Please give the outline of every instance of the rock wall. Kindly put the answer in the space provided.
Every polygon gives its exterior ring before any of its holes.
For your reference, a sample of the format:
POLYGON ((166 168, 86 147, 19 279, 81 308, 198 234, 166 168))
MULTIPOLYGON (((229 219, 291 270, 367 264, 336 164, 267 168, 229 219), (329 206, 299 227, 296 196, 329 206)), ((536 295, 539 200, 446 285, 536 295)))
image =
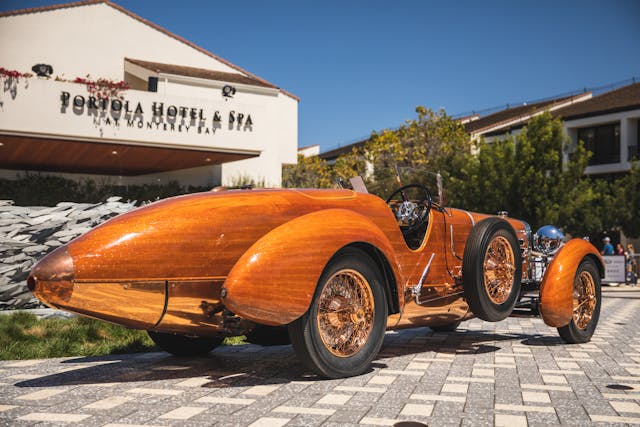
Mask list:
POLYGON ((58 203, 56 207, 26 207, 14 206, 12 201, 0 200, 0 310, 33 308, 42 306, 26 287, 26 280, 31 269, 35 262, 57 247, 88 231, 93 227, 116 215, 130 210, 136 207, 136 202, 121 202, 119 197, 110 197, 105 203, 93 204, 83 204, 67 202, 58 203))

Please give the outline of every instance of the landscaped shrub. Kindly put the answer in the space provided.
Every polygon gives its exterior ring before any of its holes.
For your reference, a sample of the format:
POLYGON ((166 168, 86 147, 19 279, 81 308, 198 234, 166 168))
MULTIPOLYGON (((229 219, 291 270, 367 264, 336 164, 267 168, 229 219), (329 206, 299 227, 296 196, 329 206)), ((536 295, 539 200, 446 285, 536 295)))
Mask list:
POLYGON ((95 180, 87 179, 76 181, 56 176, 37 173, 26 173, 19 176, 17 180, 0 179, 0 199, 13 200, 18 206, 54 206, 60 202, 95 203, 102 202, 110 196, 121 196, 124 200, 152 201, 177 195, 211 190, 207 186, 182 186, 176 181, 171 181, 165 184, 119 185, 108 179, 95 180))

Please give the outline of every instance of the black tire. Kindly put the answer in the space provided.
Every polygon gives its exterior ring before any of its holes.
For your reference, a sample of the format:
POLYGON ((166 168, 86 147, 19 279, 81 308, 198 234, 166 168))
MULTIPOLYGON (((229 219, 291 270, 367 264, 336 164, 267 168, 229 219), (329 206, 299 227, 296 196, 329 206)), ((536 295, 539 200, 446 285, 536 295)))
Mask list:
MULTIPOLYGON (((575 312, 569 324, 563 327, 557 328, 560 337, 566 342, 572 344, 589 342, 594 333, 598 323, 601 304, 601 281, 599 272, 593 260, 589 258, 584 258, 581 262, 576 272, 574 280, 574 299, 577 293, 582 294, 585 300, 585 292, 579 290, 584 286, 588 286, 584 281, 591 282, 593 294, 596 300, 589 319, 584 318, 580 319, 580 314, 575 312), (576 323, 576 314, 579 319, 576 323)), ((586 309, 590 310, 587 305, 586 309)))
POLYGON ((515 232, 508 222, 500 218, 491 217, 478 222, 472 229, 465 246, 462 271, 464 294, 471 310, 477 317, 483 320, 493 322, 502 320, 510 315, 517 301, 520 292, 522 273, 522 258, 515 232), (485 274, 485 262, 489 263, 491 258, 500 261, 495 264, 496 275, 503 275, 511 279, 496 280, 486 283, 485 274), (494 245, 489 254, 490 245, 494 245))
POLYGON ((458 321, 444 325, 434 326, 430 326, 430 330, 431 329, 435 332, 452 332, 456 330, 457 328, 461 323, 461 321, 458 321))
POLYGON ((250 332, 246 334, 246 341, 250 343, 265 346, 270 346, 287 345, 291 343, 287 326, 276 326, 256 325, 250 332))
POLYGON ((194 337, 151 331, 147 331, 150 338, 163 350, 176 356, 185 357, 204 355, 208 353, 223 342, 224 338, 218 337, 194 337))
POLYGON ((375 263, 367 254, 357 248, 343 248, 331 259, 325 268, 319 280, 311 306, 304 315, 289 325, 289 332, 293 346, 302 362, 312 371, 327 378, 339 378, 358 375, 365 372, 381 347, 386 327, 388 309, 384 291, 382 275, 375 263), (360 337, 354 336, 354 330, 360 332, 360 337), (349 339, 343 339, 346 334, 349 339))

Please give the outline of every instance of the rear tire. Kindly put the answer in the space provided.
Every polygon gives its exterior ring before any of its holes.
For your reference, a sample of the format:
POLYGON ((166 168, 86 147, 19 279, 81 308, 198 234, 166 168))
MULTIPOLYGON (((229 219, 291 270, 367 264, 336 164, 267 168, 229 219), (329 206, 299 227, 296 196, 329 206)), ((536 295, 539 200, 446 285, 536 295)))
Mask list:
POLYGON ((218 337, 194 337, 151 331, 147 331, 150 338, 163 350, 176 356, 185 357, 204 355, 208 353, 223 342, 224 338, 218 337))
POLYGON ((561 328, 557 328, 560 336, 564 341, 571 344, 588 342, 594 333, 598 323, 601 304, 601 285, 600 276, 597 268, 593 261, 588 258, 584 258, 577 269, 574 281, 573 301, 574 309, 572 318, 569 324, 561 328))
POLYGON ((491 217, 481 221, 474 226, 467 240, 464 252, 462 274, 463 279, 464 295, 472 312, 479 318, 486 321, 495 322, 502 320, 510 315, 519 297, 522 274, 522 258, 515 232, 509 223, 501 218, 491 217))
POLYGON ((320 278, 310 307, 305 314, 289 325, 289 332, 293 346, 302 362, 315 373, 328 378, 338 378, 358 375, 365 372, 382 345, 386 325, 388 308, 383 287, 383 278, 374 261, 364 252, 355 248, 345 248, 340 251, 329 261, 320 278))

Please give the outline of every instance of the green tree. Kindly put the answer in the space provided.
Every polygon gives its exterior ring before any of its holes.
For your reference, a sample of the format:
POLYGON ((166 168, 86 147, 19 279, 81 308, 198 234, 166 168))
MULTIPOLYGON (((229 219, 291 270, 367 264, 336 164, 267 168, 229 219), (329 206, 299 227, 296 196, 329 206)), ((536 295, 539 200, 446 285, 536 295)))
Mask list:
POLYGON ((404 184, 418 182, 435 192, 434 179, 424 171, 442 174, 447 192, 450 198, 448 205, 488 213, 506 210, 514 217, 528 221, 534 229, 546 224, 555 224, 571 235, 591 235, 606 230, 622 229, 630 237, 640 236, 640 167, 636 166, 629 174, 608 180, 583 175, 590 155, 581 142, 573 147, 564 132, 561 120, 547 113, 532 118, 517 136, 494 142, 472 141, 462 125, 442 111, 435 112, 424 107, 416 107, 417 119, 409 120, 397 129, 374 132, 364 145, 338 158, 332 167, 317 157, 309 158, 299 157, 299 165, 285 167, 282 186, 309 187, 330 187, 335 178, 347 179, 356 175, 364 176, 369 190, 384 198, 399 186, 396 180, 396 165, 403 171, 404 184))
POLYGON ((620 227, 628 237, 635 238, 640 237, 640 164, 636 163, 628 174, 612 183, 610 193, 615 195, 610 203, 613 215, 617 218, 620 227))
POLYGON ((347 181, 351 178, 357 176, 367 177, 367 163, 360 149, 354 148, 349 152, 342 155, 337 158, 334 165, 331 168, 331 172, 334 182, 340 179, 347 181))
POLYGON ((452 205, 481 212, 494 213, 500 210, 507 210, 511 208, 514 195, 515 141, 511 139, 489 143, 481 140, 476 147, 475 154, 468 155, 459 162, 463 165, 452 175, 448 186, 452 205))
POLYGON ((254 188, 263 188, 267 187, 266 183, 264 178, 255 179, 248 174, 241 173, 243 174, 237 174, 231 178, 230 187, 234 188, 235 187, 243 187, 250 186, 254 188))
POLYGON ((395 166, 404 170, 405 184, 412 182, 422 183, 433 189, 433 177, 423 172, 427 171, 433 174, 440 172, 446 182, 449 178, 458 174, 458 170, 463 167, 471 151, 472 143, 462 124, 449 116, 442 110, 437 112, 421 106, 416 108, 418 119, 408 120, 396 130, 385 130, 379 134, 374 132, 363 148, 363 156, 371 165, 373 173, 368 180, 373 192, 385 197, 398 186, 395 176, 395 166))
POLYGON ((515 165, 513 180, 513 190, 517 199, 512 201, 512 212, 516 217, 526 218, 536 227, 546 224, 557 224, 559 210, 570 208, 561 202, 561 198, 565 189, 563 185, 563 148, 568 142, 560 120, 554 119, 548 112, 531 119, 527 125, 516 138, 515 165))
POLYGON ((305 157, 299 153, 297 164, 293 165, 285 165, 283 168, 283 173, 282 186, 289 188, 328 188, 332 186, 331 173, 326 161, 317 156, 305 157))
POLYGON ((548 224, 556 224, 572 235, 587 234, 603 228, 603 210, 611 204, 604 195, 607 186, 593 182, 583 174, 590 154, 580 143, 568 153, 569 140, 564 132, 562 122, 547 112, 532 118, 517 137, 491 143, 479 142, 477 155, 467 160, 467 165, 454 180, 460 195, 456 201, 465 207, 483 212, 493 213, 499 210, 507 210, 511 216, 526 220, 535 228, 548 224))
POLYGON ((612 199, 607 182, 600 179, 593 179, 584 174, 591 153, 585 149, 581 141, 580 141, 570 156, 570 160, 566 162, 562 173, 559 178, 558 187, 552 195, 559 202, 557 208, 557 215, 548 215, 549 223, 553 220, 566 231, 576 236, 588 236, 613 226, 610 222, 611 217, 609 211, 612 204, 612 199))

